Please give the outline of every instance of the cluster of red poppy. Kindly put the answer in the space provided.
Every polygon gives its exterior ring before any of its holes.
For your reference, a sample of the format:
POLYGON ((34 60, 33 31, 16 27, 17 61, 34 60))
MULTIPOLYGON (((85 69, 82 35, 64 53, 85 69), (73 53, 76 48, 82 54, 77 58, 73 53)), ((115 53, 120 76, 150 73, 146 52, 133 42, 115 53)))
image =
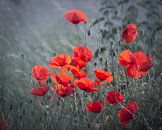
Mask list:
POLYGON ((143 75, 146 75, 147 74, 149 69, 153 66, 152 57, 149 55, 147 55, 141 51, 136 52, 132 53, 131 52, 130 50, 125 50, 121 52, 119 57, 119 61, 118 59, 120 65, 123 66, 127 67, 126 68, 126 74, 130 77, 134 77, 135 79, 139 78, 143 75))
MULTIPOLYGON (((93 57, 92 51, 86 46, 77 46, 73 48, 73 56, 66 54, 60 54, 56 56, 52 57, 49 63, 49 67, 53 70, 51 74, 46 67, 39 65, 35 65, 32 70, 32 74, 33 78, 37 81, 40 87, 36 88, 32 88, 31 94, 37 96, 44 96, 48 91, 50 87, 46 83, 50 76, 54 84, 53 90, 54 94, 58 94, 61 97, 71 96, 77 88, 84 91, 88 93, 97 92, 100 90, 97 88, 103 86, 105 82, 110 83, 113 81, 113 76, 110 72, 106 71, 96 68, 94 68, 94 73, 96 78, 93 80, 87 77, 88 72, 87 72, 82 69, 86 68, 87 63, 91 61, 93 57), (53 73, 56 69, 60 71, 57 73, 53 73)), ((125 50, 120 53, 118 62, 122 66, 126 67, 126 74, 130 77, 139 78, 143 75, 147 74, 149 69, 152 67, 152 60, 151 56, 147 56, 147 55, 140 51, 132 53, 130 50, 125 50)), ((92 101, 85 105, 85 109, 91 112, 97 113, 101 112, 105 105, 106 101, 111 104, 115 106, 120 103, 124 100, 124 96, 119 92, 115 90, 112 90, 107 93, 106 99, 102 101, 92 101)), ((138 104, 134 101, 132 101, 126 105, 126 106, 119 110, 117 114, 121 121, 120 124, 125 125, 129 123, 132 119, 137 110, 138 104)), ((86 23, 88 19, 84 12, 77 10, 70 10, 65 13, 64 17, 72 24, 78 24, 82 22, 86 23)), ((130 45, 136 38, 138 34, 137 27, 133 24, 129 24, 122 33, 122 37, 123 41, 130 45)))

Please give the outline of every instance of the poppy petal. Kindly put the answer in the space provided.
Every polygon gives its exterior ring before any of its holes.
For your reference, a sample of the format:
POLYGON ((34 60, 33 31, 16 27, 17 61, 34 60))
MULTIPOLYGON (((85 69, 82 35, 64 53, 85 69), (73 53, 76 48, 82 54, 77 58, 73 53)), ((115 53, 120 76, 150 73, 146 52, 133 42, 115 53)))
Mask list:
POLYGON ((132 54, 130 50, 125 50, 120 53, 118 61, 121 66, 127 66, 131 64, 132 62, 132 57, 133 59, 132 54))

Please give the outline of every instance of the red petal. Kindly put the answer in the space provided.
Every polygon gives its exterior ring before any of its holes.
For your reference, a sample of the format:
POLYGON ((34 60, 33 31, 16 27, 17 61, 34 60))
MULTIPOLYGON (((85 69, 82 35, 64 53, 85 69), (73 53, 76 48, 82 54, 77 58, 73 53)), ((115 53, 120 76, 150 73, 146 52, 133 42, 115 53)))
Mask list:
POLYGON ((130 50, 125 50, 121 52, 118 60, 119 64, 123 66, 127 66, 131 64, 132 64, 133 60, 132 54, 130 50))

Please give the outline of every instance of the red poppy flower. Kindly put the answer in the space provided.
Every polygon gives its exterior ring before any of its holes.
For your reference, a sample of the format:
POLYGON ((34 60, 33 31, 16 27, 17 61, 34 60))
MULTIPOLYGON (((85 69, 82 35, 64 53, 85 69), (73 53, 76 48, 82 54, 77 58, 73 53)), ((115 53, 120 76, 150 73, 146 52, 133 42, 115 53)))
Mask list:
POLYGON ((77 57, 73 57, 72 59, 72 63, 74 63, 71 65, 75 66, 80 69, 86 67, 86 62, 77 57))
POLYGON ((137 31, 136 25, 132 24, 128 24, 124 30, 123 29, 122 36, 122 40, 126 42, 127 44, 131 44, 134 40, 135 41, 138 34, 138 29, 137 31))
POLYGON ((73 48, 74 56, 74 57, 78 57, 80 59, 86 62, 87 62, 91 61, 93 56, 91 51, 88 47, 84 46, 77 46, 73 48))
POLYGON ((67 86, 72 83, 73 79, 70 75, 65 72, 60 72, 56 75, 57 74, 52 74, 52 81, 56 83, 57 84, 61 84, 65 86, 67 86))
POLYGON ((130 51, 131 50, 126 50, 122 52, 121 53, 119 57, 119 61, 118 59, 120 65, 128 67, 126 69, 126 74, 130 77, 134 77, 135 79, 139 78, 143 75, 147 74, 149 69, 153 66, 152 60, 151 56, 148 56, 143 53, 144 52, 139 51, 132 54, 130 51))
POLYGON ((61 54, 57 56, 52 58, 49 63, 50 68, 55 69, 55 68, 59 68, 66 69, 67 67, 71 62, 71 57, 69 55, 65 54, 61 54))
POLYGON ((69 70, 71 71, 74 76, 75 77, 79 79, 81 78, 85 78, 87 74, 87 72, 82 71, 77 68, 78 67, 73 66, 69 66, 69 70))
POLYGON ((76 80, 75 82, 78 87, 82 90, 83 90, 87 92, 94 92, 98 91, 98 88, 95 88, 93 87, 95 84, 93 81, 87 78, 81 78, 80 80, 76 80))
POLYGON ((118 60, 119 64, 123 66, 128 66, 134 63, 132 63, 133 61, 133 55, 130 50, 125 50, 121 52, 118 60))
POLYGON ((133 58, 134 56, 135 63, 138 67, 139 70, 144 71, 148 71, 148 69, 150 69, 153 65, 152 58, 149 54, 149 56, 145 55, 146 54, 141 51, 139 51, 134 53, 133 54, 133 58))
POLYGON ((0 130, 6 130, 7 128, 6 124, 2 121, 0 121, 0 130))
POLYGON ((74 90, 74 86, 69 84, 68 86, 60 85, 62 84, 58 84, 54 86, 54 93, 58 92, 58 94, 60 97, 71 96, 69 95, 73 94, 74 90))
POLYGON ((114 105, 116 105, 124 100, 124 97, 120 92, 113 90, 109 92, 108 91, 106 98, 108 102, 114 105))
POLYGON ((35 96, 43 96, 48 92, 49 88, 49 86, 47 86, 47 85, 43 83, 42 85, 41 83, 39 88, 32 88, 30 93, 35 96))
POLYGON ((139 105, 135 102, 131 102, 129 103, 125 106, 126 107, 121 109, 117 112, 119 113, 117 114, 120 119, 120 125, 127 125, 129 123, 131 123, 129 122, 133 119, 133 115, 136 113, 138 106, 139 105))
POLYGON ((147 59, 144 63, 139 66, 139 70, 142 71, 146 72, 147 71, 153 66, 153 61, 151 55, 147 56, 147 59))
POLYGON ((43 81, 45 81, 49 78, 50 74, 50 73, 47 68, 41 65, 35 65, 32 69, 32 75, 38 82, 43 81))
POLYGON ((97 78, 95 80, 95 85, 102 86, 104 85, 104 82, 97 78))
POLYGON ((98 69, 94 69, 95 74, 98 79, 102 81, 106 81, 110 83, 111 81, 112 83, 113 78, 112 74, 109 72, 98 69))
POLYGON ((100 113, 105 104, 105 101, 99 102, 101 101, 91 101, 93 102, 89 102, 86 106, 86 108, 85 106, 86 110, 90 111, 88 112, 100 113))
POLYGON ((70 22, 74 24, 78 24, 82 22, 86 23, 88 20, 88 19, 85 13, 80 10, 74 9, 70 10, 68 10, 64 15, 65 18, 70 22))

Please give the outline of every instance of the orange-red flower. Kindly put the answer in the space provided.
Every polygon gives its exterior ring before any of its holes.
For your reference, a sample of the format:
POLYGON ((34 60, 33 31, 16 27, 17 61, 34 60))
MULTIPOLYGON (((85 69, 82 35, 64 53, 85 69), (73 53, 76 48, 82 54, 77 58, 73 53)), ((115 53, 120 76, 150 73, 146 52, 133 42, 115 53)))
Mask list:
POLYGON ((122 36, 122 40, 126 42, 127 44, 131 44, 134 40, 135 41, 138 34, 138 32, 137 28, 135 24, 128 24, 124 30, 123 29, 122 36))
POLYGON ((91 51, 88 47, 84 46, 77 46, 73 48, 74 56, 74 57, 78 57, 80 59, 86 62, 87 62, 91 61, 93 56, 91 51))
POLYGON ((104 71, 100 69, 94 69, 95 74, 98 79, 102 81, 106 81, 110 83, 111 81, 112 83, 113 78, 112 74, 110 72, 104 71))
POLYGON ((57 74, 52 74, 52 81, 56 83, 57 84, 61 84, 65 86, 67 86, 72 83, 73 79, 70 75, 65 72, 60 72, 56 75, 57 74))
POLYGON ((104 85, 104 81, 99 80, 101 79, 96 78, 95 81, 95 85, 102 86, 104 85))
POLYGON ((133 64, 133 59, 134 61, 133 56, 133 55, 130 50, 125 50, 121 52, 118 60, 119 64, 123 66, 128 66, 132 64, 133 64))
POLYGON ((72 65, 75 66, 80 69, 86 67, 86 62, 77 57, 73 57, 72 60, 72 65))
POLYGON ((106 98, 108 102, 114 105, 116 105, 124 100, 124 96, 119 92, 114 90, 110 91, 107 93, 107 94, 106 98))
POLYGON ((32 88, 30 93, 35 96, 43 96, 48 92, 49 88, 49 86, 45 85, 47 84, 41 83, 39 88, 32 88))
POLYGON ((89 112, 100 113, 105 104, 105 101, 99 102, 101 101, 91 101, 93 102, 88 102, 90 103, 86 104, 86 108, 85 106, 86 110, 88 110, 89 112))
POLYGON ((143 53, 144 52, 139 51, 132 54, 130 51, 131 50, 127 50, 123 51, 120 53, 119 60, 118 60, 120 65, 128 67, 126 69, 126 74, 130 77, 134 77, 135 79, 139 78, 143 75, 147 74, 149 69, 153 66, 153 64, 151 56, 148 56, 143 53))
POLYGON ((61 54, 57 56, 52 58, 49 63, 49 67, 53 69, 58 68, 66 69, 67 67, 71 62, 71 57, 69 55, 65 54, 61 54))
POLYGON ((133 101, 133 102, 128 103, 126 106, 118 111, 118 114, 117 114, 120 119, 120 125, 127 125, 129 122, 130 124, 130 122, 133 118, 133 117, 136 112, 138 108, 138 106, 137 102, 133 101))
POLYGON ((139 66, 139 70, 142 71, 148 71, 153 65, 153 63, 151 55, 149 55, 148 57, 147 55, 147 60, 142 64, 139 66))
POLYGON ((73 94, 74 90, 74 86, 70 84, 67 86, 65 86, 61 84, 58 84, 54 86, 54 93, 58 92, 58 94, 60 97, 71 96, 69 95, 73 94))
POLYGON ((97 92, 98 90, 98 88, 96 88, 92 87, 96 84, 90 79, 86 78, 81 78, 80 80, 76 80, 75 82, 78 87, 82 90, 86 91, 87 92, 97 92))
POLYGON ((86 15, 83 11, 76 9, 71 9, 73 10, 68 10, 64 15, 65 18, 70 22, 74 24, 78 24, 82 22, 86 23, 88 20, 87 16, 86 15))
POLYGON ((69 70, 71 71, 75 78, 81 79, 79 78, 85 78, 87 74, 87 72, 82 71, 77 68, 78 67, 73 66, 69 66, 69 70))
POLYGON ((43 81, 43 82, 47 80, 49 78, 50 74, 50 73, 47 68, 41 65, 35 65, 32 69, 32 75, 34 79, 35 77, 35 80, 39 82, 43 81))

